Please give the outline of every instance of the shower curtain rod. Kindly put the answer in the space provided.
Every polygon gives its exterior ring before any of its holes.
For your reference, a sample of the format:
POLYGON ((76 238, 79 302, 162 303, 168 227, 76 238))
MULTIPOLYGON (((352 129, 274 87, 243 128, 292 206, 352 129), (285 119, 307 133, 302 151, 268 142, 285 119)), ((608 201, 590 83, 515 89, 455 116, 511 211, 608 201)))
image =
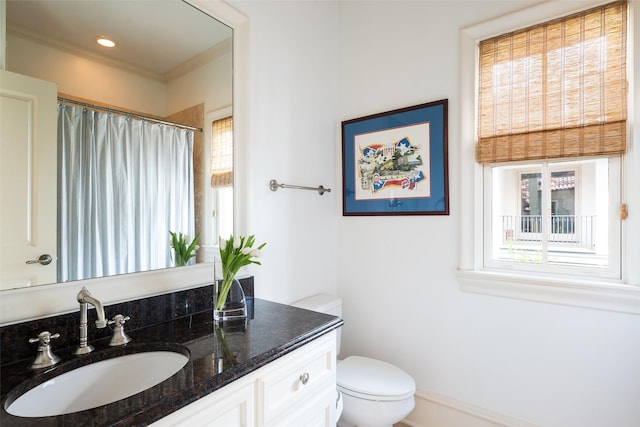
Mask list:
POLYGON ((202 128, 194 127, 146 116, 138 114, 115 109, 82 102, 62 97, 57 97, 58 101, 63 103, 72 104, 95 110, 108 112, 152 122, 176 127, 194 131, 202 132, 202 128))

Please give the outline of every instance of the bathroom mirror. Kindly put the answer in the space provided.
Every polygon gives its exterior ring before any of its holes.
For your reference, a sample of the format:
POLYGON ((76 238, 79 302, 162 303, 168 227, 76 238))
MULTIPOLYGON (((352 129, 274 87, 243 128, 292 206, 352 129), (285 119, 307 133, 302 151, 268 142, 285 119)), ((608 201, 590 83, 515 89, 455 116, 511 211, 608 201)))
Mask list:
MULTIPOLYGON (((7 70, 57 83, 59 92, 99 104, 159 117, 165 117, 199 103, 204 103, 204 124, 200 150, 210 144, 210 121, 232 113, 233 93, 233 29, 213 17, 211 11, 216 7, 199 6, 197 0, 191 4, 181 0, 127 1, 82 0, 74 1, 50 0, 6 0, 6 32, 7 50, 5 64, 7 70), (84 60, 134 76, 140 83, 135 87, 146 96, 133 99, 132 92, 118 95, 118 88, 106 85, 96 76, 74 84, 59 81, 58 77, 65 72, 63 65, 82 67, 84 60), (96 36, 113 36, 117 44, 116 49, 105 54, 95 43, 96 36), (44 52, 55 52, 58 56, 56 67, 41 67, 35 58, 41 59, 44 52), (184 86, 184 96, 177 94, 176 87, 184 86), (29 47, 39 49, 37 54, 30 54, 29 47), (151 93, 151 87, 157 87, 161 93, 151 93), (101 95, 109 96, 114 96, 106 100, 101 95), (202 71, 216 69, 215 73, 202 71)), ((212 203, 211 187, 206 184, 206 189, 196 196, 196 231, 201 232, 201 243, 213 243, 212 231, 201 225, 211 221, 212 203)), ((207 174, 208 160, 199 152, 203 175, 207 174)), ((198 262, 206 262, 207 258, 199 254, 198 262)))

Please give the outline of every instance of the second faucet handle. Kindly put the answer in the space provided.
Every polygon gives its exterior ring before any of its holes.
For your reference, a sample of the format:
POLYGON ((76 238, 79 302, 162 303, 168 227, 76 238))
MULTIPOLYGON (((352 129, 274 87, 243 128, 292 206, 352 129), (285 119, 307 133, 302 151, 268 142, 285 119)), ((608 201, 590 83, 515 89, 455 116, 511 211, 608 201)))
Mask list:
POLYGON ((30 338, 29 343, 39 342, 37 357, 29 368, 34 369, 39 369, 56 365, 61 359, 51 352, 50 340, 61 337, 59 333, 53 334, 47 331, 43 331, 35 338, 30 338))
POLYGON ((124 331, 124 324, 131 318, 128 316, 124 316, 118 313, 114 318, 107 323, 110 325, 115 325, 113 329, 113 335, 109 345, 112 346, 117 346, 126 344, 132 340, 124 331))

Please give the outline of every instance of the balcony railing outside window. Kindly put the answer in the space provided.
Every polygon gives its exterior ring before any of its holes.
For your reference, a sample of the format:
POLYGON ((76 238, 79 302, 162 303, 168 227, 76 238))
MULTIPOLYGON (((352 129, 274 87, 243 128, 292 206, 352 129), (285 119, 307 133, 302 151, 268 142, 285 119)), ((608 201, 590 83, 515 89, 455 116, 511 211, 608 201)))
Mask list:
MULTIPOLYGON (((562 247, 584 249, 589 251, 595 249, 595 215, 584 216, 566 215, 553 215, 548 219, 550 228, 547 243, 556 248, 562 247)), ((502 215, 502 227, 503 245, 525 245, 538 246, 542 240, 542 227, 543 217, 539 215, 528 215, 524 216, 514 215, 502 215)))

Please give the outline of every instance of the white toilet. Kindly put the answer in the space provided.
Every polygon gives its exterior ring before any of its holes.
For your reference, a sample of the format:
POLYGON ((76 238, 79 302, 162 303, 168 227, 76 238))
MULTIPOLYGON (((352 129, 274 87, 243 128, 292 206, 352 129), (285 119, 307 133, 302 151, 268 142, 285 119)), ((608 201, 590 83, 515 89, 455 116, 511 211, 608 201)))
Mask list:
MULTIPOLYGON (((412 377, 400 368, 385 362, 369 358, 357 356, 350 356, 337 363, 337 378, 338 398, 337 414, 339 427, 389 427, 405 418, 414 408, 415 381, 412 377)), ((341 298, 324 294, 321 294, 295 302, 293 306, 342 317, 342 303, 341 298)), ((337 332, 338 344, 337 353, 340 354, 340 344, 341 332, 339 328, 337 332)))

